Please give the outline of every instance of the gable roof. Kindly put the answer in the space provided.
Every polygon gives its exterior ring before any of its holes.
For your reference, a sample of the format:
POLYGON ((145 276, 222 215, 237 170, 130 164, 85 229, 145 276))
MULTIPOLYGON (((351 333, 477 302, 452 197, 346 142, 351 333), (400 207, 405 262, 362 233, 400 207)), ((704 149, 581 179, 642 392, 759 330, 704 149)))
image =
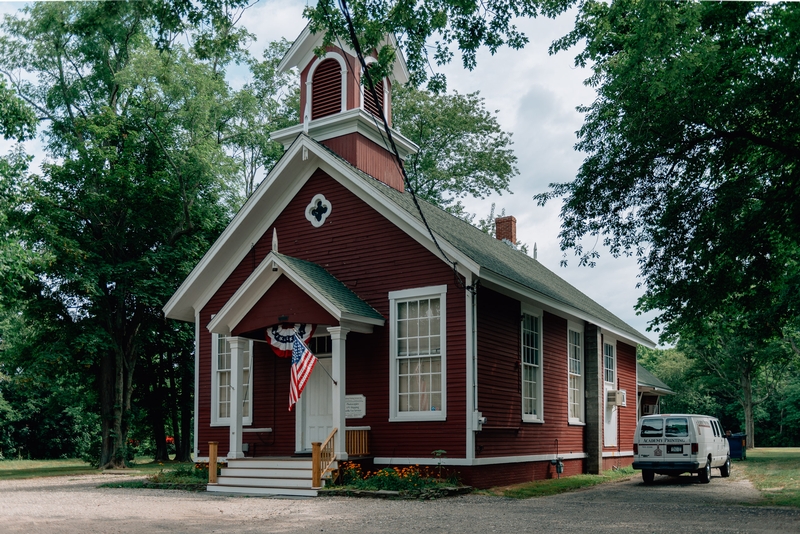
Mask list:
POLYGON ((676 394, 673 390, 663 382, 638 363, 637 364, 637 386, 641 389, 647 389, 662 394, 676 394))
MULTIPOLYGON (((288 203, 317 169, 321 169, 370 205, 439 258, 440 254, 436 249, 409 193, 397 191, 355 167, 325 146, 304 134, 299 134, 275 166, 163 308, 167 317, 181 320, 192 321, 250 249, 250 245, 263 235, 288 203)), ((462 274, 472 273, 488 285, 499 288, 524 300, 535 301, 599 326, 613 335, 650 347, 655 347, 652 341, 535 260, 439 208, 419 199, 421 208, 440 245, 462 274)))

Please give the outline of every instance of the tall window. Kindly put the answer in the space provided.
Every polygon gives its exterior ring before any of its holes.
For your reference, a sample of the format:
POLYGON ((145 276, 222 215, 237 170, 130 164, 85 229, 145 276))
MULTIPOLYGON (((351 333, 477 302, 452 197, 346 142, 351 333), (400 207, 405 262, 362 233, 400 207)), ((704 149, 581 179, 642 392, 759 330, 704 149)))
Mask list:
POLYGON ((606 383, 616 384, 616 364, 615 345, 607 343, 604 343, 604 379, 606 383))
MULTIPOLYGON (((211 424, 215 426, 223 426, 231 424, 231 405, 234 395, 232 384, 231 349, 228 337, 212 334, 212 413, 211 424)), ((242 355, 243 373, 243 397, 242 414, 243 424, 248 425, 252 423, 251 411, 252 407, 251 393, 252 389, 252 340, 242 355)))
POLYGON ((571 326, 568 330, 568 368, 569 382, 568 386, 569 390, 569 420, 572 422, 583 422, 583 389, 584 385, 583 376, 583 360, 582 331, 571 326))
POLYGON ((522 320, 522 332, 521 349, 522 359, 521 363, 522 371, 522 411, 523 421, 542 421, 542 372, 541 368, 542 350, 541 319, 541 312, 524 312, 522 320))
POLYGON ((392 357, 391 420, 444 419, 446 414, 445 361, 445 301, 446 285, 426 288, 390 292, 389 297, 391 302, 392 316, 391 331, 392 357))

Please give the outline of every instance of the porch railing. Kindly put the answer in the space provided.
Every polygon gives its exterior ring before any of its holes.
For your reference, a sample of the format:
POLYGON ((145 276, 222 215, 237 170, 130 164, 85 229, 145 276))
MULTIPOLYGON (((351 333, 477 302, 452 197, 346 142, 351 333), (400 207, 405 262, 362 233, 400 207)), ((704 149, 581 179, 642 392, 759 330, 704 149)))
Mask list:
POLYGON ((347 427, 345 436, 346 446, 346 451, 349 457, 356 457, 369 456, 369 436, 370 426, 364 426, 362 427, 347 427))
POLYGON ((320 488, 322 484, 322 477, 332 470, 331 466, 335 460, 334 439, 338 429, 334 427, 324 443, 316 442, 312 443, 312 487, 316 488, 320 488))

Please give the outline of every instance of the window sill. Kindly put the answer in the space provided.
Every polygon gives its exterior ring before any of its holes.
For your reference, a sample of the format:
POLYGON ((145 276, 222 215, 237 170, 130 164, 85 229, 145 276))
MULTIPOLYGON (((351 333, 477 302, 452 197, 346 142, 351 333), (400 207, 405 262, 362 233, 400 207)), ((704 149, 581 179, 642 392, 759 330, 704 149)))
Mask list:
MULTIPOLYGON (((222 421, 216 420, 218 421, 212 421, 209 426, 212 427, 227 427, 231 426, 232 422, 230 421, 222 421)), ((247 422, 243 421, 242 426, 245 427, 252 426, 252 422, 247 422)))
MULTIPOLYGON (((446 421, 446 414, 443 412, 436 412, 436 416, 430 415, 425 416, 419 415, 414 415, 392 416, 389 418, 389 422, 395 423, 406 422, 414 422, 437 421, 446 421)), ((430 412, 420 412, 427 414, 430 412)))
POLYGON ((543 424, 546 422, 542 419, 523 419, 522 422, 525 423, 543 424))
POLYGON ((586 426, 586 424, 585 422, 577 421, 568 421, 568 425, 571 426, 586 426))

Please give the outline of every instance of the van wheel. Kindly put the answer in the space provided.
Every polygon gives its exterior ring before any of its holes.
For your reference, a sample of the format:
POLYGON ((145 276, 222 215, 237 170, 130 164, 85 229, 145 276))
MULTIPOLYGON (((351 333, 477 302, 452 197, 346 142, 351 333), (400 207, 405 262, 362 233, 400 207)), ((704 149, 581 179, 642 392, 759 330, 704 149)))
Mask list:
POLYGON ((725 463, 720 467, 720 471, 721 477, 728 477, 730 476, 731 468, 731 462, 730 457, 728 457, 725 463))
POLYGON ((699 473, 700 482, 705 484, 710 482, 711 476, 711 463, 708 459, 706 465, 701 471, 700 469, 699 473))
POLYGON ((647 469, 643 469, 642 472, 642 476, 644 484, 649 484, 653 483, 655 474, 653 470, 647 469))

